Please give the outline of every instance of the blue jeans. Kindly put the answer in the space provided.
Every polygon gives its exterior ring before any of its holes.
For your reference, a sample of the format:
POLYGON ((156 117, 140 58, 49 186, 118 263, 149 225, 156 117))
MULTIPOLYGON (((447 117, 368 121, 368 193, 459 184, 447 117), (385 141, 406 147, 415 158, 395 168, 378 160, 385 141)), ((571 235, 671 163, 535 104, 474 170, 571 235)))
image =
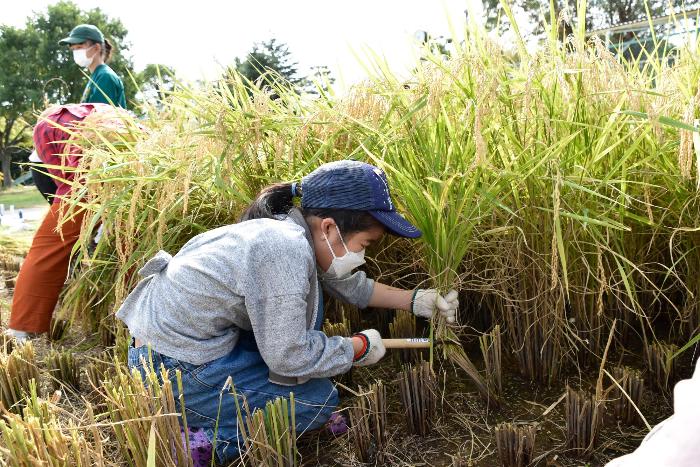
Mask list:
MULTIPOLYGON (((177 402, 179 394, 174 372, 180 369, 188 427, 202 428, 214 445, 214 430, 219 410, 221 389, 230 375, 240 400, 243 395, 247 399, 251 412, 257 408, 265 408, 265 403, 278 397, 288 398, 290 391, 294 393, 294 405, 297 434, 322 427, 338 405, 338 393, 333 383, 327 378, 312 379, 305 383, 293 386, 282 386, 268 381, 268 369, 259 352, 252 331, 242 331, 238 343, 228 355, 201 365, 193 365, 158 353, 145 346, 135 348, 131 346, 128 353, 128 365, 144 374, 143 362, 150 366, 149 353, 155 370, 159 369, 162 364, 168 370, 177 402)), ((229 391, 225 391, 222 398, 215 447, 220 462, 230 462, 239 457, 243 442, 239 435, 235 402, 233 396, 229 391)), ((322 322, 322 313, 318 314, 316 329, 322 322)))

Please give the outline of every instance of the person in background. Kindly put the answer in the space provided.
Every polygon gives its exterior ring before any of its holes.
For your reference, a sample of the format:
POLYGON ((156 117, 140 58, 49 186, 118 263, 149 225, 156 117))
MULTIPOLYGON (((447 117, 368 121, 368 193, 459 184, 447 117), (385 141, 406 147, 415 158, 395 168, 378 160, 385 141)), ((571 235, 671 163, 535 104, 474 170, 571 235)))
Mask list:
POLYGON ((19 272, 13 296, 9 325, 4 333, 20 343, 35 334, 48 332, 53 312, 66 279, 73 246, 79 238, 84 211, 74 212, 72 218, 59 225, 62 215, 72 207, 64 200, 72 191, 72 182, 82 158, 81 141, 92 137, 95 133, 94 127, 99 128, 102 136, 110 139, 113 135, 125 133, 126 123, 131 117, 126 110, 106 104, 71 104, 51 107, 42 113, 34 129, 33 140, 39 159, 46 167, 56 186, 55 195, 51 197, 52 205, 34 236, 32 244, 19 272))
POLYGON ((96 26, 87 24, 82 24, 75 27, 71 32, 69 36, 59 41, 59 45, 68 45, 72 51, 75 63, 81 67, 88 68, 91 74, 82 96, 81 103, 104 103, 126 108, 126 101, 123 82, 117 74, 106 63, 110 61, 113 51, 113 46, 96 26))

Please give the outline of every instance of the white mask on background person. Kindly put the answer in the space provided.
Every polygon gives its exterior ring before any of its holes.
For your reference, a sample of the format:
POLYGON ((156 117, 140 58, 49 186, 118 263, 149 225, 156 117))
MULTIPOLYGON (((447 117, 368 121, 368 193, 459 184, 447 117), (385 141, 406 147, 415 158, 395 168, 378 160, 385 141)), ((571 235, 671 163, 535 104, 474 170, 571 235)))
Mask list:
POLYGON ((87 51, 89 48, 83 49, 77 49, 73 50, 73 57, 74 61, 78 66, 83 67, 87 67, 91 64, 94 57, 90 58, 87 55, 87 51))
POLYGON ((349 251, 344 241, 337 225, 335 225, 337 232, 346 251, 346 254, 340 257, 336 256, 326 235, 323 235, 333 257, 331 264, 325 274, 326 277, 331 278, 338 279, 346 277, 352 272, 352 270, 366 263, 364 257, 365 253, 365 249, 363 249, 359 252, 353 252, 349 251))

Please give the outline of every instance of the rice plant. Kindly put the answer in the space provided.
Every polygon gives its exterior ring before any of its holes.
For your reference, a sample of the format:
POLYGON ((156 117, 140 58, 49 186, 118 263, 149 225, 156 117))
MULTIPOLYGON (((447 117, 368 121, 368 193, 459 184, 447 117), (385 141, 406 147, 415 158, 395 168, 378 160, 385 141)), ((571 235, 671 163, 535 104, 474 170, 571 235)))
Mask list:
POLYGON ((60 389, 63 384, 73 390, 78 391, 80 386, 80 374, 79 367, 73 352, 52 350, 46 357, 45 364, 52 379, 52 384, 55 389, 60 389))
POLYGON ((36 362, 34 348, 31 342, 26 342, 15 347, 10 354, 0 354, 0 404, 7 410, 17 413, 21 413, 22 405, 25 396, 29 393, 30 385, 37 382, 39 377, 39 372, 36 362))
MULTIPOLYGON (((179 397, 176 405, 172 384, 164 368, 158 373, 153 369, 146 369, 146 381, 142 380, 141 375, 135 370, 131 374, 115 359, 113 372, 103 381, 102 391, 117 442, 128 458, 138 467, 148 467, 148 462, 154 462, 158 465, 169 466, 192 466, 192 460, 187 445, 182 441, 180 419, 187 429, 181 386, 178 389, 179 397), (155 434, 154 441, 150 442, 152 430, 155 434)), ((181 385, 180 373, 176 370, 175 375, 178 386, 181 385)))
POLYGON ((405 411, 408 429, 410 433, 425 436, 430 432, 434 421, 437 416, 437 409, 438 389, 435 375, 428 362, 421 362, 415 365, 407 365, 399 375, 398 383, 401 400, 405 411))
POLYGON ((0 452, 3 458, 11 462, 7 465, 33 467, 39 465, 56 467, 69 465, 86 466, 97 465, 115 465, 106 460, 108 456, 103 447, 101 436, 94 427, 96 423, 94 417, 90 418, 93 428, 80 428, 71 420, 60 420, 57 414, 59 411, 48 401, 40 399, 37 395, 36 383, 32 382, 27 397, 26 405, 22 416, 12 413, 6 414, 0 422, 0 452))
POLYGON ((349 412, 351 422, 350 435, 355 453, 361 462, 375 462, 382 463, 384 458, 384 450, 387 444, 387 432, 388 428, 387 415, 386 389, 380 380, 365 390, 361 387, 357 389, 359 394, 349 412))
POLYGON ((257 408, 251 413, 247 400, 243 397, 243 403, 239 402, 235 389, 231 390, 236 401, 238 424, 241 428, 241 437, 245 448, 243 457, 252 465, 259 465, 285 467, 296 467, 299 463, 299 456, 296 443, 297 438, 294 405, 294 396, 291 392, 288 398, 277 398, 273 401, 267 401, 265 408, 257 408))
POLYGON ((528 425, 509 423, 499 423, 495 428, 496 448, 501 465, 505 467, 526 467, 530 465, 534 456, 535 441, 537 429, 535 425, 528 425))

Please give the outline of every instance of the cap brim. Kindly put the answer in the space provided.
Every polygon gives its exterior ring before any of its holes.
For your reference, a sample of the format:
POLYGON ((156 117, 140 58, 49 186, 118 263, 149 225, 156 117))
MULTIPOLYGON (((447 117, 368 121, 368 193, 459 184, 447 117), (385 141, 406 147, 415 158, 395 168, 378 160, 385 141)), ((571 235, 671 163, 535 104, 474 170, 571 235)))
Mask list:
POLYGON ((68 45, 79 44, 84 42, 88 39, 84 39, 76 37, 68 37, 63 39, 58 42, 59 45, 68 45))
POLYGON ((374 211, 368 211, 372 216, 386 227, 389 232, 394 235, 407 238, 419 238, 423 233, 416 227, 408 221, 396 211, 380 211, 376 210, 374 211))

